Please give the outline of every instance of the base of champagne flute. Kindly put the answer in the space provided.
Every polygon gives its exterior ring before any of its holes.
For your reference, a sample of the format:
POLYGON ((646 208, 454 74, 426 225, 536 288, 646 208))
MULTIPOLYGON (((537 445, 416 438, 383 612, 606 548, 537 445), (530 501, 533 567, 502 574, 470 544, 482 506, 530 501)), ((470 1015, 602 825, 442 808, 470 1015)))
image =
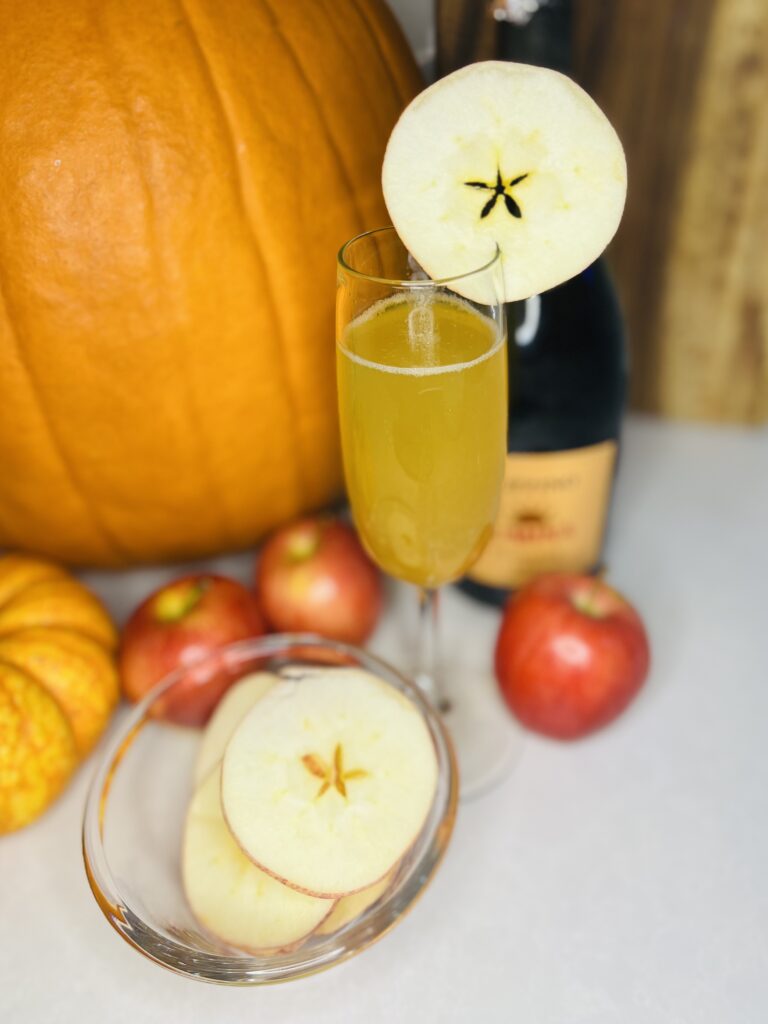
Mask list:
POLYGON ((524 745, 524 732, 511 715, 499 694, 497 685, 491 676, 479 676, 473 678, 445 679, 442 705, 443 719, 449 731, 455 747, 459 769, 461 800, 471 800, 493 789, 512 774, 520 758, 524 745))
POLYGON ((510 776, 519 762, 526 735, 503 700, 493 674, 492 651, 499 628, 498 613, 464 595, 454 587, 446 586, 440 592, 419 590, 411 584, 389 579, 389 612, 376 631, 376 651, 404 669, 440 713, 453 741, 459 768, 461 798, 470 800, 494 788, 510 776), (438 628, 443 642, 438 644, 438 628))

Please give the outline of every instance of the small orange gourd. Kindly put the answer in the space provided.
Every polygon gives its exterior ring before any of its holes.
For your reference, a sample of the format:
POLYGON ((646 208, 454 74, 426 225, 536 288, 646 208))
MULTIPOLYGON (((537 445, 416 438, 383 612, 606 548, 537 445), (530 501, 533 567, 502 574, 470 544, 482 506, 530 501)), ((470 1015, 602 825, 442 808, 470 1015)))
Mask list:
POLYGON ((87 755, 103 731, 120 695, 114 655, 118 634, 100 602, 66 571, 51 563, 21 555, 0 556, 0 836, 32 821, 58 796, 82 758, 87 755))

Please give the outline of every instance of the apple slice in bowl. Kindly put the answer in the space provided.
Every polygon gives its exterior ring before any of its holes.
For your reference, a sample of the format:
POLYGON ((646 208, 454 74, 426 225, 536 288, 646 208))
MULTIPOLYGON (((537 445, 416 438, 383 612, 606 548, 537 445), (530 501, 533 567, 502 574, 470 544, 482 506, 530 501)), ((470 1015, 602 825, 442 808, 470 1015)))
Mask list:
POLYGON ((306 895, 281 883, 255 866, 242 852, 232 837, 222 814, 220 798, 220 768, 216 767, 197 789, 189 806, 183 842, 182 873, 184 887, 190 907, 200 924, 223 941, 245 951, 259 952, 291 949, 314 931, 333 909, 334 901, 306 895))
POLYGON ((367 888, 338 899, 329 915, 319 925, 316 930, 316 935, 326 935, 334 933, 358 917, 381 898, 391 885, 397 872, 398 864, 386 876, 367 888))
POLYGON ((222 805, 227 824, 240 847, 255 864, 289 886, 317 896, 333 899, 371 886, 388 874, 420 833, 434 798, 437 784, 437 764, 432 740, 419 709, 395 690, 361 668, 330 668, 313 670, 303 678, 283 678, 249 711, 228 742, 222 764, 222 805))
POLYGON ((198 750, 194 773, 195 785, 201 784, 221 760, 229 739, 246 714, 279 678, 271 672, 256 672, 242 678, 227 691, 221 699, 206 727, 198 750))

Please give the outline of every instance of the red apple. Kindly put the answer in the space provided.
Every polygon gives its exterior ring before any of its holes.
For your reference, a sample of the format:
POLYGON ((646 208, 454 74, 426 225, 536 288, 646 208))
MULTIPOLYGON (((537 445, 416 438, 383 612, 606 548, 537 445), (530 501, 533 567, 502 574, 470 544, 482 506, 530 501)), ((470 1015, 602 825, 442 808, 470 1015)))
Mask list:
POLYGON ((511 599, 504 612, 495 653, 496 673, 504 698, 519 720, 530 729, 555 738, 570 739, 581 737, 609 723, 629 704, 647 676, 650 657, 647 635, 639 615, 623 597, 600 579, 582 575, 552 574, 535 579, 511 599))
POLYGON ((329 638, 359 645, 369 636, 377 622, 382 606, 382 590, 380 574, 365 552, 354 530, 342 521, 320 518, 306 518, 280 529, 265 544, 256 569, 256 588, 261 607, 270 626, 276 630, 290 632, 310 631, 329 638))
POLYGON ((123 629, 120 654, 120 667, 124 693, 132 701, 138 701, 158 682, 174 669, 187 666, 189 670, 169 692, 158 707, 158 714, 167 720, 186 725, 199 726, 205 723, 225 690, 235 678, 222 659, 218 660, 212 653, 228 643, 264 634, 265 627, 256 597, 248 588, 229 578, 212 574, 196 574, 183 577, 155 591, 134 612, 123 629))

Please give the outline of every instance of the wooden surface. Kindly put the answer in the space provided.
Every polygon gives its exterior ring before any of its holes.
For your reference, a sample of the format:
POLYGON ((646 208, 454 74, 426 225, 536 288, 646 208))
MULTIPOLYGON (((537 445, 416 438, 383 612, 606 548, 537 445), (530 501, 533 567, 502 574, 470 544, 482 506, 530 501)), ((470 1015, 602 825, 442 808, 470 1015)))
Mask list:
MULTIPOLYGON (((609 252, 628 322, 632 352, 632 405, 672 417, 755 423, 768 421, 768 0, 575 0, 575 76, 604 108, 626 145, 629 171, 629 194, 623 222, 609 252)), ((469 61, 495 56, 495 34, 490 0, 441 0, 437 7, 441 74, 469 61)))
POLYGON ((633 404, 671 416, 758 423, 768 419, 768 44, 768 0, 677 0, 673 3, 649 3, 644 0, 580 0, 577 36, 577 70, 580 79, 611 117, 627 149, 630 185, 625 219, 611 251, 628 319, 633 343, 633 404))
POLYGON ((470 62, 496 58, 496 25, 491 14, 492 3, 485 0, 436 0, 437 73, 440 78, 470 62))

